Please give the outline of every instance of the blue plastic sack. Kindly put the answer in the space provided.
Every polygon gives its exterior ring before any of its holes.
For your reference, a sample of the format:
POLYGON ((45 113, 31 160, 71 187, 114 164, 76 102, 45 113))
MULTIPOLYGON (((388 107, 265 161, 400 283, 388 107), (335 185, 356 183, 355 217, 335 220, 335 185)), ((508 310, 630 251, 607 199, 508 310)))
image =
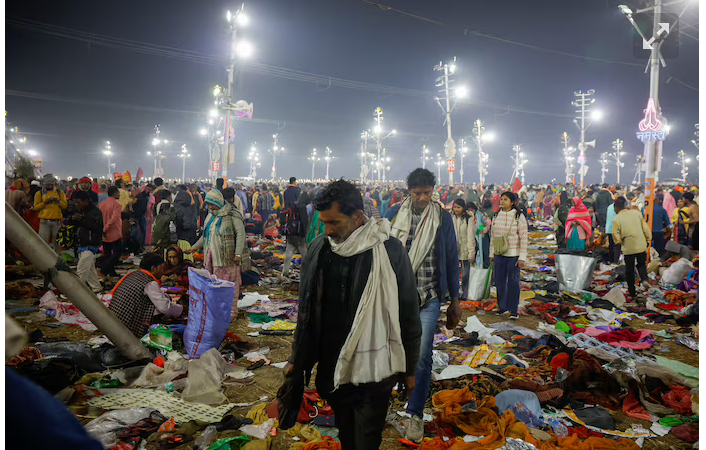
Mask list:
POLYGON ((189 308, 187 324, 184 333, 184 344, 189 358, 197 358, 206 351, 212 348, 216 348, 221 344, 230 322, 235 283, 220 279, 203 269, 188 268, 189 286, 189 308))

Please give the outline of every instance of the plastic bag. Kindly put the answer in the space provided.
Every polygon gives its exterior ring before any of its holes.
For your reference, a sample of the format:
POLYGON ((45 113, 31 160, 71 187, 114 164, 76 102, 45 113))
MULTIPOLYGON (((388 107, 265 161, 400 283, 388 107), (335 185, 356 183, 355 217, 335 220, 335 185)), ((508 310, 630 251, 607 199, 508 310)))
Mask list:
POLYGON ((444 352, 437 350, 432 350, 432 370, 437 371, 441 371, 446 368, 449 364, 449 356, 444 352))
POLYGON ((151 363, 144 367, 144 368, 138 379, 134 381, 133 386, 148 387, 156 387, 171 381, 178 376, 187 372, 188 366, 188 361, 184 360, 179 361, 166 361, 163 368, 151 363))
POLYGON ((693 264, 689 260, 685 258, 681 258, 668 268, 667 268, 662 276, 661 281, 665 283, 677 284, 684 280, 689 270, 693 268, 693 264))
POLYGON ((474 301, 481 300, 490 296, 490 288, 492 284, 492 268, 486 269, 470 267, 469 272, 468 292, 467 299, 474 301))
POLYGON ((188 361, 188 385, 184 390, 181 397, 184 401, 208 404, 219 404, 227 401, 227 397, 220 391, 222 381, 227 376, 232 378, 241 379, 248 377, 251 373, 240 367, 229 365, 223 358, 217 349, 211 349, 202 354, 200 358, 188 361))
POLYGON ((209 349, 218 347, 223 339, 230 321, 235 284, 229 281, 221 280, 202 269, 188 268, 188 274, 190 287, 189 292, 190 301, 187 325, 184 334, 184 342, 189 358, 196 358, 209 349))
POLYGON ((170 351, 172 350, 172 329, 162 324, 156 324, 151 326, 148 332, 141 340, 141 341, 145 346, 158 349, 170 351))
POLYGON ((156 409, 145 407, 135 407, 133 408, 109 411, 85 425, 86 431, 106 448, 110 447, 118 442, 116 434, 117 431, 134 424, 142 419, 150 416, 156 409))

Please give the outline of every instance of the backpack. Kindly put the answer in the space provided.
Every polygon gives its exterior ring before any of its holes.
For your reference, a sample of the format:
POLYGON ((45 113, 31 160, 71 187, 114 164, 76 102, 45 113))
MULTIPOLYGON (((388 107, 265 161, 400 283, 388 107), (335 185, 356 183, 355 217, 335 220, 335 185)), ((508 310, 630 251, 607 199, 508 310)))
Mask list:
POLYGON ((62 225, 57 233, 56 238, 56 242, 60 247, 65 249, 69 249, 73 248, 76 240, 76 225, 62 225))
POLYGON ((302 226, 299 206, 293 204, 286 208, 284 210, 282 214, 281 227, 281 234, 285 236, 300 236, 302 231, 302 226))
POLYGON ((175 215, 171 207, 162 212, 154 218, 152 234, 153 232, 153 245, 161 247, 166 247, 172 243, 172 238, 171 225, 175 215))

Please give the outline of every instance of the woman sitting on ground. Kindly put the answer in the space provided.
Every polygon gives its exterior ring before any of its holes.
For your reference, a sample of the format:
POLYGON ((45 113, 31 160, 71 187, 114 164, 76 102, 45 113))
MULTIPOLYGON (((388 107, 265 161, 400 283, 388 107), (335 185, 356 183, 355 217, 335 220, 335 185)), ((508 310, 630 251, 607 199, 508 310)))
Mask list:
POLYGON ((166 259, 164 268, 162 275, 168 277, 173 275, 176 276, 176 285, 189 289, 188 270, 189 267, 196 267, 194 263, 188 260, 184 259, 183 252, 178 246, 173 245, 166 250, 166 259))

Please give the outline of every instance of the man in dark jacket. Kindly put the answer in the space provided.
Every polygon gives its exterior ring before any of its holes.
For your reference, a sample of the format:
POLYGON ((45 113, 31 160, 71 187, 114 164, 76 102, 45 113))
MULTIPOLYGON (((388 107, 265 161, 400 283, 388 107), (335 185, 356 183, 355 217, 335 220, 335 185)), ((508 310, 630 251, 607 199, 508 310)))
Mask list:
POLYGON ((146 236, 146 213, 150 198, 150 193, 152 189, 152 185, 146 185, 144 189, 136 195, 136 199, 133 205, 133 218, 135 219, 138 229, 138 238, 140 245, 140 251, 144 248, 146 236))
POLYGON ((192 246, 197 240, 197 223, 198 217, 195 210, 192 206, 192 198, 185 186, 180 186, 180 190, 174 200, 175 218, 174 222, 176 227, 177 240, 188 241, 192 246))
POLYGON ((595 211, 598 224, 601 229, 604 230, 606 225, 606 220, 607 210, 609 206, 613 203, 613 198, 612 193, 608 190, 609 185, 606 183, 604 183, 601 190, 596 194, 594 206, 595 211))
POLYGON ((77 209, 71 217, 71 224, 76 225, 76 252, 79 258, 77 266, 77 276, 88 285, 93 291, 97 293, 102 291, 95 265, 95 256, 98 252, 100 247, 103 233, 103 217, 101 211, 92 201, 88 192, 78 190, 73 193, 72 199, 77 209))
POLYGON ((453 330, 460 320, 458 251, 455 233, 451 215, 437 202, 431 201, 436 180, 434 174, 426 169, 418 168, 408 175, 407 183, 411 195, 399 205, 393 206, 386 212, 386 216, 392 223, 391 235, 398 238, 406 248, 415 274, 417 290, 419 294, 422 335, 418 362, 415 374, 415 387, 410 396, 406 410, 411 416, 406 427, 406 438, 419 443, 423 437, 424 429, 422 417, 424 405, 430 389, 433 341, 441 306, 449 294, 451 301, 447 313, 446 327, 453 330))
POLYGON ((285 208, 297 204, 299 197, 301 193, 301 189, 297 185, 297 181, 295 177, 291 177, 289 181, 289 185, 284 192, 284 204, 285 208))
POLYGON ((299 289, 300 309, 291 355, 285 370, 285 381, 278 395, 285 411, 280 413, 280 426, 286 429, 294 424, 290 412, 297 413, 301 400, 301 389, 308 384, 313 365, 318 362, 316 384, 319 393, 333 408, 343 450, 367 450, 379 448, 392 387, 403 379, 408 388, 412 388, 421 332, 416 284, 406 252, 398 240, 389 238, 390 224, 385 219, 368 219, 364 216, 362 198, 354 184, 339 179, 330 183, 317 194, 315 204, 320 219, 325 225, 325 235, 318 235, 303 262, 299 289), (295 391, 284 405, 282 394, 295 391))

